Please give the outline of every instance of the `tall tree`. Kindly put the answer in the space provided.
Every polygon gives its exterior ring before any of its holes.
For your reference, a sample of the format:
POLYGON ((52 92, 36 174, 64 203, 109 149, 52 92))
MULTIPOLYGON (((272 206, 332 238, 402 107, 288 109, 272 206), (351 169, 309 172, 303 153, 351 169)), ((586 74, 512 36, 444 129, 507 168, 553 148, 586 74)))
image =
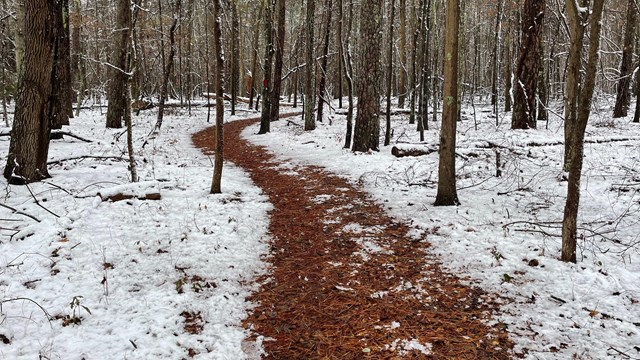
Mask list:
POLYGON ((314 88, 315 72, 314 44, 315 0, 307 0, 306 9, 306 13, 305 32, 306 36, 305 45, 305 57, 306 61, 304 91, 304 117, 305 121, 304 130, 308 131, 316 129, 314 114, 315 96, 314 88))
MULTIPOLYGON (((349 104, 347 114, 345 142, 344 148, 349 149, 351 145, 353 125, 354 100, 353 93, 354 86, 353 81, 353 70, 350 44, 349 40, 351 35, 353 22, 353 0, 349 0, 349 16, 346 35, 345 42, 341 43, 343 56, 342 60, 344 64, 345 72, 345 76, 347 81, 348 99, 349 104)), ((340 0, 339 10, 341 19, 343 17, 342 10, 342 0, 340 0)))
POLYGON ((332 19, 332 0, 327 0, 326 7, 326 11, 325 36, 324 40, 322 58, 320 62, 319 73, 318 99, 317 122, 323 122, 323 114, 324 104, 328 102, 328 95, 326 89, 326 84, 327 74, 326 76, 329 50, 329 43, 332 19))
POLYGON ((222 49, 222 43, 221 20, 222 12, 220 0, 214 0, 214 27, 213 36, 214 48, 216 59, 215 87, 216 97, 216 139, 215 150, 214 169, 212 183, 210 193, 214 194, 221 193, 221 182, 223 163, 224 137, 224 100, 223 96, 224 88, 224 57, 222 49))
POLYGON ((633 54, 634 40, 636 32, 637 20, 637 15, 636 0, 628 0, 627 9, 627 13, 622 54, 622 60, 620 66, 620 75, 617 85, 617 90, 616 101, 613 113, 614 118, 624 117, 627 116, 631 98, 629 88, 633 74, 633 54))
MULTIPOLYGON (((259 21, 256 27, 255 26, 252 44, 252 60, 251 75, 249 87, 250 98, 249 99, 249 109, 253 108, 254 97, 256 94, 256 88, 255 81, 257 77, 258 56, 259 50, 258 46, 259 42, 260 28, 260 24, 259 21)), ((262 14, 264 7, 264 2, 261 2, 258 13, 258 19, 262 19, 262 14)))
POLYGON ((58 2, 54 0, 26 0, 23 6, 24 16, 17 25, 22 30, 25 44, 30 44, 24 48, 24 54, 18 75, 18 87, 16 98, 14 119, 7 161, 3 176, 12 184, 21 184, 37 181, 49 177, 47 162, 49 146, 50 127, 49 120, 51 108, 51 99, 54 68, 55 41, 57 36, 55 19, 60 8, 58 2))
MULTIPOLYGON (((580 182, 583 163, 584 141, 586 127, 590 113, 596 78, 596 70, 598 65, 602 14, 605 0, 594 0, 593 9, 578 8, 576 0, 566 0, 565 4, 567 11, 567 15, 573 25, 577 24, 583 16, 589 16, 589 26, 590 26, 588 59, 585 70, 584 82, 576 95, 580 94, 579 104, 577 110, 576 122, 573 127, 573 131, 570 135, 572 139, 572 146, 567 189, 567 194, 562 227, 562 251, 561 260, 568 262, 576 262, 577 223, 580 195, 580 182)), ((569 53, 569 57, 579 57, 581 52, 569 53)), ((570 28, 572 40, 574 40, 576 28, 570 28)), ((576 62, 581 65, 582 61, 580 57, 576 62)), ((584 27, 580 25, 580 31, 584 31, 584 27)), ((571 101, 579 102, 575 98, 571 101)))
POLYGON ((493 60, 492 58, 493 65, 492 69, 491 90, 491 103, 494 107, 494 116, 498 117, 498 87, 500 55, 500 41, 502 24, 503 10, 503 4, 504 0, 498 0, 497 4, 495 32, 493 52, 493 60))
POLYGON ((537 81, 542 49, 542 30, 545 7, 545 0, 525 0, 524 4, 520 51, 519 57, 517 62, 513 85, 514 91, 514 107, 512 117, 512 129, 523 129, 536 128, 537 120, 537 81))
POLYGON ((440 142, 437 195, 435 202, 435 206, 450 206, 459 204, 456 187, 455 168, 455 155, 456 131, 458 111, 458 47, 460 12, 460 0, 446 0, 445 26, 444 65, 443 108, 443 115, 440 137, 440 142))
POLYGON ((265 134, 270 132, 271 98, 271 94, 273 90, 272 76, 273 64, 273 58, 275 51, 273 41, 273 17, 274 5, 273 0, 265 0, 264 34, 265 46, 265 51, 263 71, 262 104, 262 109, 260 127, 258 134, 265 134))
MULTIPOLYGON (((163 60, 163 74, 158 107, 158 114, 155 129, 157 132, 162 127, 165 104, 168 96, 169 81, 173 71, 176 48, 175 35, 179 22, 181 10, 181 0, 175 0, 172 24, 169 30, 169 53, 166 62, 163 60)), ((162 54, 164 59, 164 41, 161 41, 162 45, 162 54)), ((162 0, 159 0, 159 9, 161 9, 161 5, 162 0)), ((161 39, 163 39, 165 35, 161 34, 161 39)), ((160 11, 160 17, 162 17, 162 12, 160 11)), ((162 23, 162 18, 160 20, 162 23)))
POLYGON ((116 23, 117 29, 114 33, 114 44, 112 55, 112 63, 109 71, 111 80, 107 91, 108 105, 106 119, 106 128, 121 128, 124 115, 125 115, 125 91, 128 74, 126 72, 128 55, 130 44, 130 26, 121 26, 122 25, 131 23, 131 0, 118 0, 117 7, 116 23))
POLYGON ((380 69, 382 34, 382 22, 383 0, 367 0, 361 4, 360 23, 360 44, 359 51, 360 59, 358 89, 358 99, 352 151, 357 152, 365 152, 379 149, 380 121, 379 117, 380 109, 380 69))
POLYGON ((399 54, 400 72, 398 88, 399 92, 398 99, 398 105, 400 108, 404 108, 406 99, 407 88, 407 73, 406 69, 407 63, 407 48, 406 29, 407 25, 406 6, 406 0, 399 0, 399 38, 400 43, 399 54))
POLYGON ((56 37, 54 61, 55 65, 52 95, 52 108, 50 121, 52 129, 60 129, 64 125, 69 125, 69 117, 73 116, 72 107, 72 92, 70 46, 69 5, 68 0, 59 0, 59 11, 57 11, 55 20, 57 37, 56 37))
MULTIPOLYGON (((230 88, 231 96, 231 116, 236 114, 237 96, 239 91, 240 73, 240 31, 239 16, 237 8, 237 0, 230 0, 231 10, 231 38, 232 55, 231 78, 231 84, 230 88)), ((278 63, 276 54, 276 70, 278 63)))
POLYGON ((387 146, 390 144, 391 132, 391 104, 393 69, 393 50, 394 46, 393 35, 395 8, 395 0, 390 0, 390 10, 389 23, 387 60, 388 62, 387 66, 386 109, 386 125, 385 130, 384 145, 387 146))
POLYGON ((271 94, 271 108, 270 121, 275 121, 279 119, 280 97, 282 89, 282 72, 284 59, 285 45, 286 6, 286 0, 277 0, 278 12, 275 57, 275 61, 273 75, 273 88, 271 94))

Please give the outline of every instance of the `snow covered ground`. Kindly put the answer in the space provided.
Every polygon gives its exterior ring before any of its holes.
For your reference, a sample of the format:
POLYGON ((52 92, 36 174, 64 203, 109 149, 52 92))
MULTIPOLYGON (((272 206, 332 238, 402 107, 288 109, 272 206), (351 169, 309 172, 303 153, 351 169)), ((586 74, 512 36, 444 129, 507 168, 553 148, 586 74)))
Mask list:
MULTIPOLYGON (((63 160, 86 155, 126 159, 126 137, 121 130, 104 129, 105 116, 97 110, 83 112, 67 130, 94 142, 86 143, 70 137, 52 141, 49 159, 62 162, 50 166, 51 179, 26 186, 11 186, 0 178, 0 202, 30 217, 0 207, 0 341, 0 359, 182 359, 191 356, 207 359, 241 359, 245 356, 242 347, 247 332, 239 325, 252 305, 245 302, 245 297, 257 288, 255 278, 266 270, 261 258, 269 252, 265 236, 268 223, 267 212, 271 207, 259 188, 255 187, 241 169, 228 164, 224 170, 223 195, 209 195, 212 161, 191 144, 191 134, 206 127, 206 110, 198 108, 190 118, 185 111, 169 109, 161 133, 143 149, 142 144, 155 123, 155 110, 135 118, 135 148, 142 185, 130 186, 126 160, 94 159, 63 160), (149 189, 160 191, 161 200, 102 201, 98 194, 105 196, 118 192, 143 193, 149 189)), ((0 152, 4 168, 10 137, 0 137, 0 152)))
MULTIPOLYGON (((223 177, 223 195, 208 195, 213 163, 191 145, 190 134, 207 127, 205 110, 195 110, 193 117, 174 109, 166 118, 162 132, 143 149, 142 145, 155 121, 154 110, 135 118, 135 145, 143 188, 133 189, 128 183, 127 161, 116 159, 65 160, 50 166, 51 180, 26 186, 10 186, 0 178, 0 203, 25 214, 0 207, 0 359, 181 359, 190 357, 206 359, 244 359, 252 347, 242 343, 246 333, 239 324, 251 306, 244 298, 257 287, 256 277, 265 272, 267 214, 271 205, 241 170, 227 163, 223 177), (161 200, 102 201, 98 194, 105 196, 125 189, 133 194, 148 189, 160 190, 161 200)), ((639 193, 640 128, 628 118, 613 120, 606 106, 592 116, 588 130, 580 219, 579 263, 560 263, 560 228, 567 184, 562 179, 562 122, 556 116, 533 131, 509 131, 510 117, 491 118, 487 106, 478 106, 476 115, 468 106, 458 127, 457 169, 460 207, 434 208, 437 176, 437 152, 420 157, 394 158, 386 146, 379 153, 355 154, 343 149, 345 116, 334 114, 310 134, 286 121, 272 123, 272 134, 256 136, 257 127, 246 130, 245 136, 293 162, 319 164, 362 185, 394 215, 415 225, 414 233, 432 243, 447 269, 468 276, 468 282, 503 296, 503 311, 495 320, 506 325, 516 343, 516 352, 528 359, 640 359, 639 193), (502 177, 496 177, 496 150, 500 153, 502 177)), ((123 131, 104 129, 104 115, 97 111, 86 111, 67 129, 94 142, 87 143, 71 138, 51 142, 50 161, 85 155, 127 158, 123 131)), ((425 143, 420 145, 413 125, 407 125, 407 115, 394 116, 393 142, 435 148, 438 137, 438 125, 430 121, 425 143)), ((5 160, 10 138, 0 137, 0 153, 5 160)))
MULTIPOLYGON (((254 135, 258 129, 247 129, 243 135, 256 143, 264 145, 288 161, 321 165, 362 185, 395 216, 406 220, 415 226, 416 234, 433 243, 445 267, 456 273, 468 276, 467 281, 504 297, 502 312, 495 320, 507 326, 516 344, 515 351, 529 359, 640 359, 640 193, 640 174, 637 168, 640 157, 640 125, 630 123, 631 119, 610 119, 611 107, 604 105, 592 115, 587 133, 580 213, 578 264, 559 262, 561 224, 567 184, 562 178, 563 122, 553 114, 549 124, 538 122, 538 130, 520 131, 510 130, 510 114, 501 114, 497 124, 487 105, 478 105, 475 114, 471 107, 464 106, 462 122, 458 123, 457 162, 458 194, 462 205, 455 207, 434 207, 437 179, 438 152, 419 157, 397 158, 391 155, 391 145, 371 154, 356 154, 344 149, 345 116, 332 114, 312 132, 303 132, 302 127, 286 122, 273 123, 271 135, 254 135), (500 152, 502 177, 496 177, 496 152, 500 152)), ((420 144, 418 135, 405 114, 392 117, 394 133, 391 144, 429 148, 437 147, 439 132, 438 124, 430 121, 424 144, 420 144)), ((303 124, 300 118, 290 118, 294 123, 303 124)))

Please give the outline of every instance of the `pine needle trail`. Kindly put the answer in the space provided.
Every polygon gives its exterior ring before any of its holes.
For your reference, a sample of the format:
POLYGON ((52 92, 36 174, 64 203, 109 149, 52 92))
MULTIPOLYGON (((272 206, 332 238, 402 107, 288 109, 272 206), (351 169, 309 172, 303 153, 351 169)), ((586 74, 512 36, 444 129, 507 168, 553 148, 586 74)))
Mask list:
MULTIPOLYGON (((244 323, 265 338, 264 347, 270 359, 508 359, 512 345, 504 329, 487 327, 484 322, 496 308, 489 297, 478 289, 462 285, 456 276, 443 271, 429 249, 427 238, 419 241, 407 235, 409 227, 391 218, 363 192, 343 179, 315 166, 293 166, 281 163, 263 147, 253 145, 240 138, 240 132, 256 119, 225 124, 225 158, 248 171, 253 181, 264 190, 273 206, 269 231, 272 238, 272 271, 265 285, 249 299, 259 305, 244 323)), ((194 135, 195 144, 210 153, 214 142, 214 127, 194 135)))

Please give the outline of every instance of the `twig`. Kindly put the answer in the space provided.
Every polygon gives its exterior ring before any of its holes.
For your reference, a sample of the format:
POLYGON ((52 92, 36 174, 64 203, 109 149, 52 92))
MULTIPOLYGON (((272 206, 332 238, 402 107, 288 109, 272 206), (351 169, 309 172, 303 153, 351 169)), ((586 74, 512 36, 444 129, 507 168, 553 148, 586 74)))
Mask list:
POLYGON ((86 155, 82 155, 84 156, 79 156, 62 159, 50 161, 46 164, 51 165, 60 164, 64 162, 69 161, 86 159, 90 159, 107 160, 112 159, 124 161, 126 160, 123 157, 119 156, 100 156, 86 155))
POLYGON ((32 197, 37 205, 43 209, 57 218, 59 218, 59 215, 56 214, 47 208, 42 205, 41 204, 35 195, 32 191, 28 184, 25 184, 32 197))
POLYGON ((70 132, 64 131, 52 131, 51 135, 64 135, 69 136, 88 143, 92 143, 94 141, 87 139, 83 138, 70 132))
POLYGON ((0 302, 0 312, 3 312, 2 305, 7 302, 20 301, 18 300, 28 301, 34 304, 41 309, 47 318, 51 327, 51 320, 53 320, 53 317, 49 314, 47 310, 38 303, 35 301, 29 298, 21 297, 16 298, 4 299, 0 302))
POLYGON ((25 216, 30 218, 34 220, 38 223, 42 221, 40 220, 34 216, 31 215, 18 210, 12 207, 5 204, 0 203, 0 207, 1 206, 12 211, 13 213, 25 216))

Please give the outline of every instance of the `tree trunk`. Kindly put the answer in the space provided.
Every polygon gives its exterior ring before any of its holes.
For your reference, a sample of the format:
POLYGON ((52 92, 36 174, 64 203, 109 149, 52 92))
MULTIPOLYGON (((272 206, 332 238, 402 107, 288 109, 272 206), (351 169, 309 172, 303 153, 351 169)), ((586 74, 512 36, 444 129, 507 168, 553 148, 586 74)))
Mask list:
POLYGON ((382 34, 382 24, 383 0, 369 0, 361 3, 360 26, 360 64, 359 68, 360 72, 359 78, 364 80, 358 82, 358 99, 352 151, 357 152, 367 152, 371 150, 379 150, 380 121, 379 117, 380 103, 380 69, 382 34))
MULTIPOLYGON (((253 107, 254 96, 256 95, 256 89, 255 80, 257 77, 258 51, 259 52, 258 46, 259 42, 260 26, 259 21, 255 28, 252 47, 253 51, 253 55, 251 73, 250 87, 249 92, 250 92, 249 105, 249 109, 252 109, 253 107)), ((258 19, 262 19, 262 14, 264 7, 264 2, 261 2, 259 11, 258 12, 258 19)))
POLYGON ((15 50, 16 74, 20 74, 22 71, 22 67, 24 63, 25 51, 25 42, 24 25, 20 25, 25 23, 25 4, 26 0, 15 0, 14 8, 15 8, 16 27, 15 36, 15 50))
POLYGON ((318 90, 319 95, 318 98, 318 102, 317 121, 322 123, 323 119, 323 114, 324 104, 327 100, 328 96, 326 90, 326 74, 328 58, 329 46, 329 39, 331 27, 332 13, 332 0, 327 0, 327 17, 325 27, 325 35, 323 51, 323 56, 320 63, 319 76, 320 76, 318 90))
MULTIPOLYGON (((232 41, 231 39, 232 55, 231 80, 230 92, 231 90, 231 115, 235 115, 236 111, 237 99, 238 91, 239 93, 238 87, 240 79, 240 35, 239 18, 237 7, 237 0, 230 0, 231 9, 232 25, 231 33, 232 41)), ((276 70, 278 65, 277 56, 276 54, 276 70)), ((221 12, 219 16, 223 16, 221 12)), ((277 70, 275 74, 278 74, 277 70)))
MULTIPOLYGON (((507 35, 503 48, 504 50, 504 101, 505 99, 504 108, 504 112, 510 112, 512 109, 512 99, 511 95, 512 85, 512 56, 511 58, 512 50, 512 36, 511 31, 506 31, 507 35)), ((499 121, 498 117, 496 117, 496 127, 499 121)))
POLYGON ((265 8, 266 10, 264 20, 265 51, 263 71, 262 104, 262 109, 260 127, 258 134, 265 134, 270 132, 271 98, 271 94, 273 90, 273 84, 271 81, 272 77, 274 49, 273 38, 273 13, 274 9, 272 0, 266 0, 265 8))
POLYGON ((18 27, 23 31, 24 43, 30 45, 24 48, 24 55, 18 76, 18 90, 16 96, 14 120, 6 166, 4 170, 4 176, 11 184, 22 184, 41 180, 49 177, 47 166, 50 133, 49 118, 51 107, 50 99, 52 90, 56 33, 55 19, 57 11, 61 11, 55 0, 29 0, 24 3, 22 23, 18 23, 18 27))
MULTIPOLYGON (((168 87, 171 74, 173 70, 176 50, 175 39, 175 34, 178 24, 181 5, 181 0, 176 0, 173 15, 173 21, 169 31, 169 55, 167 59, 166 67, 164 69, 163 78, 158 107, 158 114, 155 127, 155 131, 159 131, 162 125, 165 105, 168 95, 168 87)), ((162 49, 163 53, 164 49, 162 49)))
POLYGON ((130 45, 130 26, 125 24, 131 24, 131 0, 118 0, 117 7, 117 18, 118 30, 114 36, 114 47, 111 65, 116 68, 110 68, 111 79, 107 93, 108 103, 106 123, 106 128, 121 128, 125 110, 125 96, 127 77, 126 69, 127 67, 127 56, 130 45))
MULTIPOLYGON (((578 106, 577 121, 572 134, 574 150, 571 152, 570 169, 568 182, 567 197, 564 212, 562 231, 562 260, 568 262, 576 262, 577 226, 577 220, 580 196, 580 181, 583 162, 584 136, 590 112, 595 85, 600 43, 601 23, 604 0, 594 0, 593 8, 590 18, 589 52, 584 84, 580 92, 580 102, 578 106)), ((574 21, 578 19, 578 11, 574 0, 567 0, 566 4, 568 15, 574 21)))
POLYGON ((60 11, 56 12, 56 18, 55 22, 57 29, 57 35, 55 47, 55 56, 54 61, 55 65, 51 103, 52 107, 50 123, 52 129, 61 129, 63 125, 69 125, 69 117, 73 114, 71 105, 72 101, 71 72, 69 16, 69 5, 68 0, 59 0, 60 11))
POLYGON ((498 84, 499 78, 498 73, 500 70, 499 66, 500 60, 499 56, 500 52, 500 43, 501 25, 503 13, 503 0, 498 0, 496 18, 496 22, 494 42, 493 55, 492 81, 491 86, 492 90, 491 99, 491 103, 494 107, 494 115, 498 118, 498 84))
MULTIPOLYGON (((347 83, 348 95, 348 103, 349 101, 346 125, 347 125, 344 148, 349 149, 351 145, 353 122, 354 103, 353 90, 354 86, 353 81, 353 70, 351 52, 349 40, 352 32, 353 16, 353 0, 349 0, 349 17, 346 38, 344 45, 346 49, 343 49, 343 59, 347 83)), ((339 7, 341 13, 342 11, 342 6, 339 7)), ((340 0, 341 4, 342 5, 342 0, 340 0)))
POLYGON ((315 66, 314 51, 314 44, 315 0, 307 0, 306 13, 306 26, 305 30, 306 36, 305 56, 306 60, 304 94, 304 115, 305 123, 304 127, 305 131, 310 131, 315 129, 316 127, 314 115, 315 95, 314 90, 314 70, 315 66))
POLYGON ((407 61, 406 50, 407 46, 406 35, 406 0, 400 0, 399 5, 399 35, 400 39, 399 58, 400 65, 399 88, 398 104, 399 108, 404 108, 406 99, 407 89, 407 70, 406 72, 407 61))
POLYGON ((444 48, 445 60, 444 64, 443 113, 442 126, 440 134, 440 147, 438 177, 438 187, 435 206, 450 206, 459 204, 456 187, 455 168, 455 152, 456 132, 458 109, 458 38, 460 17, 459 12, 459 0, 447 0, 445 19, 445 44, 444 48))
MULTIPOLYGON (((576 10, 568 11, 567 21, 570 34, 570 42, 566 73, 566 83, 564 111, 564 127, 565 149, 563 169, 569 172, 571 159, 574 157, 571 154, 574 148, 573 141, 573 135, 577 120, 577 111, 579 95, 580 79, 580 73, 582 62, 582 53, 585 28, 582 24, 586 24, 588 14, 584 12, 579 12, 576 10)), ((565 7, 568 9, 575 9, 574 0, 565 0, 565 7)), ((588 4, 588 0, 580 0, 581 6, 584 9, 588 4)))
POLYGON ((430 41, 431 29, 429 25, 429 17, 431 10, 431 0, 425 0, 423 4, 422 15, 422 27, 423 31, 422 54, 421 83, 421 97, 420 95, 421 103, 421 113, 418 117, 418 130, 420 134, 420 141, 425 141, 424 130, 429 130, 428 119, 428 110, 430 91, 430 85, 429 81, 430 77, 430 66, 431 62, 430 53, 430 41))
POLYGON ((626 27, 624 35, 624 41, 622 55, 622 59, 620 67, 620 77, 618 81, 616 101, 613 113, 613 118, 627 117, 631 97, 630 94, 629 87, 633 73, 633 68, 632 64, 633 56, 634 39, 636 31, 637 16, 637 12, 635 0, 628 0, 627 9, 626 27))
POLYGON ((536 109, 537 85, 538 71, 540 64, 542 45, 542 28, 544 16, 545 4, 545 0, 525 0, 523 14, 522 35, 519 58, 517 63, 514 84, 514 107, 512 117, 512 129, 533 129, 537 127, 537 118, 536 109))
POLYGON ((545 60, 544 49, 541 49, 540 54, 540 65, 538 71, 538 88, 537 115, 537 120, 548 121, 549 90, 549 72, 548 70, 549 62, 545 60))
POLYGON ((224 58, 222 50, 222 42, 221 23, 222 12, 220 0, 214 0, 214 30, 213 39, 216 58, 215 88, 216 94, 216 139, 215 150, 214 169, 211 189, 210 193, 215 194, 221 193, 221 182, 223 163, 224 137, 224 71, 224 58))
POLYGON ((384 146, 388 146, 390 144, 391 128, 391 100, 392 90, 393 68, 393 46, 394 48, 393 34, 395 11, 395 1, 391 0, 390 5, 389 28, 388 50, 387 55, 388 62, 387 67, 387 78, 386 101, 386 126, 385 131, 384 146))
POLYGON ((271 108, 270 121, 275 121, 279 119, 280 97, 282 86, 282 73, 284 57, 285 35, 286 13, 286 7, 285 0, 277 0, 278 8, 278 14, 277 27, 275 57, 273 80, 273 88, 271 94, 271 108))

